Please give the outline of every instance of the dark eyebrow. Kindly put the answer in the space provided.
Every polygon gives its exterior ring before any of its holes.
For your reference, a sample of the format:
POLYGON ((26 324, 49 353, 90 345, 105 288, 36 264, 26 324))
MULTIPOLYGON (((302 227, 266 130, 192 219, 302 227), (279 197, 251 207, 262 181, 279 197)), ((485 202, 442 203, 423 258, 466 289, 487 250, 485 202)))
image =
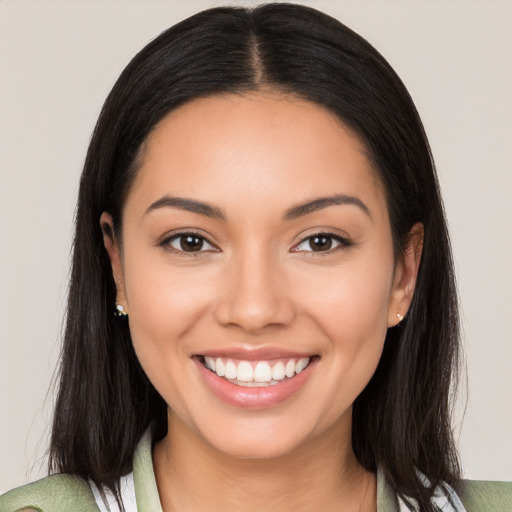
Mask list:
POLYGON ((156 209, 164 207, 170 207, 177 208, 196 213, 220 220, 225 220, 225 216, 219 208, 209 205, 208 203, 186 198, 176 197, 164 196, 149 206, 145 213, 146 214, 156 209))
POLYGON ((358 207, 371 218, 370 211, 363 201, 356 197, 343 194, 339 194, 331 196, 316 198, 301 204, 294 206, 285 213, 284 220, 292 220, 297 218, 333 205, 353 205, 358 207))

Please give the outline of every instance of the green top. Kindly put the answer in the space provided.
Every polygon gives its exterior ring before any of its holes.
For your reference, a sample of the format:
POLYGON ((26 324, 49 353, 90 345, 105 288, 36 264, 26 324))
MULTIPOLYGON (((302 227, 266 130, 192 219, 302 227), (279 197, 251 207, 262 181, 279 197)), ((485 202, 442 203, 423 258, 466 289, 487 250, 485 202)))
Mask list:
MULTIPOLYGON (((40 512, 100 512, 88 483, 78 477, 64 474, 56 474, 10 491, 0 497, 0 512, 15 512, 30 509, 40 512)), ((512 512, 512 482, 492 482, 463 480, 455 489, 467 512, 512 512)), ((138 512, 162 512, 153 467, 150 436, 148 431, 141 440, 135 452, 133 464, 133 475, 137 507, 138 512)), ((400 512, 396 494, 379 470, 377 477, 377 492, 378 512, 400 512)))

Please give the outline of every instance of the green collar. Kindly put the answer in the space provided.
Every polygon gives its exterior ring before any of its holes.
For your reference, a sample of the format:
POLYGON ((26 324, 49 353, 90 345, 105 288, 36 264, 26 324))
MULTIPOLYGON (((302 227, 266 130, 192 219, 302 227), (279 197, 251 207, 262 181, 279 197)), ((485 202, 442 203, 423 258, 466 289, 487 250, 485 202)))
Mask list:
MULTIPOLYGON (((18 488, 0 496, 0 512, 9 512, 28 510, 40 512, 99 512, 92 490, 86 481, 76 476, 65 474, 56 474, 18 488)), ((463 506, 467 512, 512 512, 512 482, 491 482, 460 480, 454 489, 463 506)), ((162 512, 153 468, 151 435, 148 431, 138 444, 134 457, 133 470, 133 478, 138 512, 162 512)), ((400 512, 396 493, 383 476, 383 472, 380 469, 377 473, 377 512, 400 512)))
MULTIPOLYGON (((148 428, 138 445, 134 456, 133 471, 134 482, 137 505, 138 512, 162 512, 162 507, 160 501, 153 468, 151 435, 148 428)), ((381 470, 377 471, 377 508, 378 512, 399 512, 399 507, 395 492, 387 483, 381 470)))

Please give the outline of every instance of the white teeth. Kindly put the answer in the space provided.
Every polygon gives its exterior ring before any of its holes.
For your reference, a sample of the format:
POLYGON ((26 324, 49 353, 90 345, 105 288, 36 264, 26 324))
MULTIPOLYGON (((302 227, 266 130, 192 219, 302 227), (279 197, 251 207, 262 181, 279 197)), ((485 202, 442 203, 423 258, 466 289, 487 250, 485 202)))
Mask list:
POLYGON ((221 358, 217 358, 215 362, 215 371, 217 374, 217 375, 221 377, 225 375, 225 366, 221 358))
POLYGON ((236 380, 244 382, 253 382, 253 371, 252 367, 250 363, 246 361, 241 361, 238 365, 236 373, 236 380))
POLYGON ((297 363, 296 368, 295 370, 297 374, 303 371, 309 363, 310 359, 311 358, 301 358, 297 363))
POLYGON ((254 366, 254 362, 242 361, 224 360, 220 357, 216 358, 204 356, 204 365, 220 377, 224 377, 240 385, 246 385, 251 387, 277 384, 285 378, 291 378, 296 374, 301 373, 308 365, 310 361, 309 357, 302 358, 298 360, 290 359, 286 363, 282 360, 275 363, 273 367, 266 361, 258 361, 254 366))
POLYGON ((272 371, 272 378, 275 380, 282 380, 285 376, 285 368, 283 363, 282 362, 278 362, 273 366, 272 371))
POLYGON ((270 366, 267 362, 261 361, 257 363, 257 364, 254 370, 254 381, 261 383, 266 382, 270 382, 272 378, 272 371, 270 366))
POLYGON ((296 365, 295 364, 295 360, 291 360, 286 364, 285 371, 286 377, 290 378, 294 376, 295 372, 296 365))
POLYGON ((216 370, 216 363, 214 359, 214 358, 206 356, 205 359, 205 365, 211 370, 215 372, 216 370))
POLYGON ((228 361, 225 366, 225 377, 229 379, 236 379, 237 375, 237 367, 232 361, 228 361))

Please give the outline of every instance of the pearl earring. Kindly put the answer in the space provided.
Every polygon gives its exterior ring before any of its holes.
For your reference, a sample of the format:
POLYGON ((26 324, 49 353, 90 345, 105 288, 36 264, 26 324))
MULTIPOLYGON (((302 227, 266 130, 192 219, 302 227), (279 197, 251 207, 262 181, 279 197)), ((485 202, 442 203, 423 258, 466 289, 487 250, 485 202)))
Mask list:
POLYGON ((398 319, 398 324, 396 325, 399 325, 402 321, 404 317, 399 313, 396 314, 396 315, 398 319))

